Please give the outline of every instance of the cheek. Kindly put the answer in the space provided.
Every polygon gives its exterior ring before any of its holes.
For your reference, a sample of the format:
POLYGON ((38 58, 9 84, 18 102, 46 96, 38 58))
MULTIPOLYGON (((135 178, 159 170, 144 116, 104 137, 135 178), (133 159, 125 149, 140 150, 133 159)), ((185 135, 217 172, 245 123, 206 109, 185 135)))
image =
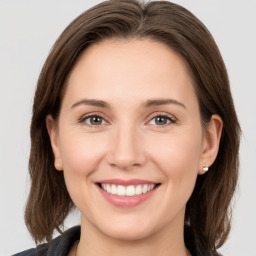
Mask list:
POLYGON ((178 134, 176 135, 160 139, 159 138, 152 143, 155 147, 149 147, 151 152, 150 154, 154 160, 164 168, 160 168, 170 173, 174 174, 178 171, 177 175, 190 170, 197 170, 200 157, 201 147, 201 141, 199 136, 187 136, 183 134, 178 134))
POLYGON ((155 141, 154 145, 151 149, 150 155, 154 162, 162 173, 165 179, 167 185, 166 189, 168 190, 166 194, 174 194, 178 196, 177 199, 184 198, 180 201, 188 200, 194 188, 194 187, 198 172, 198 165, 200 157, 201 147, 201 141, 200 136, 196 135, 192 136, 186 136, 184 132, 183 134, 177 134, 168 138, 163 139, 155 141))
POLYGON ((183 212, 190 197, 194 189, 198 171, 198 161, 200 154, 200 148, 198 142, 189 138, 176 136, 178 137, 172 139, 168 144, 166 140, 165 147, 156 147, 154 153, 155 157, 154 160, 157 165, 158 169, 162 172, 165 182, 163 187, 164 191, 164 195, 162 199, 163 205, 163 217, 167 213, 167 218, 170 219, 174 218, 178 213, 183 212))
POLYGON ((85 199, 92 197, 90 188, 91 184, 91 180, 90 178, 101 162, 104 156, 106 145, 102 140, 99 135, 95 136, 90 135, 90 136, 80 132, 65 132, 61 138, 61 143, 60 145, 64 176, 67 189, 75 205, 81 210, 79 206, 83 205, 85 211, 90 208, 87 203, 91 200, 85 199))
POLYGON ((104 154, 105 148, 106 147, 103 142, 99 137, 93 136, 86 136, 86 134, 76 133, 78 134, 72 133, 67 135, 61 139, 62 142, 60 146, 61 150, 61 154, 63 163, 63 167, 65 172, 71 172, 75 175, 86 175, 86 177, 90 173, 95 170, 98 164, 101 160, 104 154))

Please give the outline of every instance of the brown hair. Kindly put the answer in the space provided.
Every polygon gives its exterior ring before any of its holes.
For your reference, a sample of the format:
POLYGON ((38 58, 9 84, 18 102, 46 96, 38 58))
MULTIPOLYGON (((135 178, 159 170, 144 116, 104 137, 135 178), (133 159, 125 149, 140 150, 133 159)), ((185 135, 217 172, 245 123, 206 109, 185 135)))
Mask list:
MULTIPOLYGON (((218 155, 209 172, 198 177, 194 191, 187 204, 185 218, 185 232, 189 231, 194 238, 196 250, 204 255, 210 255, 225 242, 230 230, 230 203, 237 184, 238 172, 238 157, 240 129, 233 103, 226 69, 218 48, 208 30, 196 17, 183 7, 166 1, 155 1, 144 3, 134 0, 109 0, 100 4, 83 13, 66 28, 54 45, 42 69, 38 82, 34 100, 31 128, 31 151, 29 165, 29 170, 31 178, 31 188, 27 203, 25 214, 26 225, 36 242, 49 241, 55 229, 60 232, 65 218, 74 206, 67 191, 64 180, 63 173, 56 170, 54 166, 54 158, 45 122, 47 113, 57 118, 60 110, 62 97, 64 93, 66 79, 79 55, 91 44, 110 38, 148 38, 166 44, 182 57, 188 65, 198 98, 200 109, 202 124, 206 126, 213 114, 218 114, 222 119, 224 125, 218 155)), ((187 246, 191 248, 189 239, 185 240, 187 246)))

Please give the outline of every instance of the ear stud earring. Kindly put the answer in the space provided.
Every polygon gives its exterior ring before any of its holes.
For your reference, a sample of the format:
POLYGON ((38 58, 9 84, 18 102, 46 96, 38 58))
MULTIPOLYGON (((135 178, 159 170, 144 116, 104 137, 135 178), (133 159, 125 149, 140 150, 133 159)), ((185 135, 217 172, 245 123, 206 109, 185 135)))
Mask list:
POLYGON ((209 167, 205 165, 203 167, 203 171, 207 172, 209 169, 209 167))
POLYGON ((55 167, 57 170, 61 170, 62 166, 58 161, 56 164, 55 162, 55 167))

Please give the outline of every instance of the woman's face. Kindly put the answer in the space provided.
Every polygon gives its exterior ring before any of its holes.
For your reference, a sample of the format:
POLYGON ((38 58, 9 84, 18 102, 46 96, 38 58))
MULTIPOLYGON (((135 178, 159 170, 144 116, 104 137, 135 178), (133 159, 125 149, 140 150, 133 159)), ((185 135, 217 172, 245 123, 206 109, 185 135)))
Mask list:
POLYGON ((159 232, 180 231, 184 224, 185 206, 193 190, 198 173, 204 163, 204 153, 207 144, 201 127, 198 101, 193 88, 191 79, 182 59, 166 46, 160 43, 149 40, 113 40, 104 41, 89 47, 80 57, 70 74, 62 104, 58 122, 54 127, 50 124, 54 122, 48 115, 48 128, 55 156, 55 164, 58 169, 63 169, 67 188, 74 203, 81 212, 82 216, 82 223, 86 223, 86 229, 96 229, 102 233, 111 237, 130 240, 143 238, 159 232))

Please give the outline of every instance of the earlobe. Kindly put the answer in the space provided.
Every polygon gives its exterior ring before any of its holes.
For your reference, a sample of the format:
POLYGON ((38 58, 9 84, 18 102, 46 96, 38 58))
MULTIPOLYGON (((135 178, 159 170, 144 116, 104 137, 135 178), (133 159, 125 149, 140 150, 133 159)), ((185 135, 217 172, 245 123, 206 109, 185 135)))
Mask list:
POLYGON ((201 157, 199 163, 199 169, 198 174, 203 174, 209 170, 210 172, 210 166, 212 165, 216 158, 218 153, 221 136, 222 133, 223 123, 222 119, 217 115, 212 115, 211 119, 204 132, 203 144, 202 149, 201 157))
POLYGON ((63 168, 61 156, 59 147, 58 134, 56 122, 51 115, 47 115, 46 120, 46 125, 52 148, 55 160, 54 161, 54 165, 56 169, 60 171, 64 169, 63 168))

